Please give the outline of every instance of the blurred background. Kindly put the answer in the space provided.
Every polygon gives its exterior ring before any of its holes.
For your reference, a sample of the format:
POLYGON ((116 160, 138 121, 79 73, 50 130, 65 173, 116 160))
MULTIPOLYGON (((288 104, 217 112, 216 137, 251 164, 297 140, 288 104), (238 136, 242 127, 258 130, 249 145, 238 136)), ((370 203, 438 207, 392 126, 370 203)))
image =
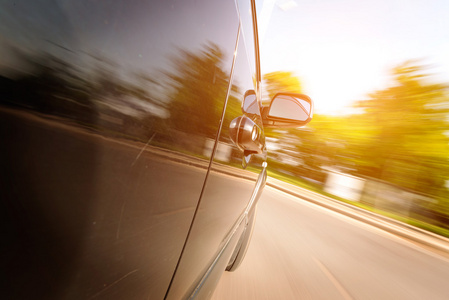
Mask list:
POLYGON ((264 100, 270 100, 274 91, 288 91, 308 94, 315 102, 314 120, 303 128, 284 130, 270 130, 266 132, 270 157, 269 161, 270 175, 435 232, 449 237, 449 114, 449 20, 446 16, 449 4, 444 1, 291 1, 272 0, 258 2, 259 27, 261 44, 261 65, 264 81, 264 100))

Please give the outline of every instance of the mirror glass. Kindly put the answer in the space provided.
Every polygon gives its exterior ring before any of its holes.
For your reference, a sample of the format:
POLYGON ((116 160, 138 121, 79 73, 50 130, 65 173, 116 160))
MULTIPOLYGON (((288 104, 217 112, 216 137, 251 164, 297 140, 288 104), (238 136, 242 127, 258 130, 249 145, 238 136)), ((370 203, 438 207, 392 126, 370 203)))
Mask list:
POLYGON ((289 95, 281 95, 276 96, 272 101, 268 115, 269 117, 286 119, 298 121, 306 121, 310 117, 311 111, 311 104, 310 102, 295 96, 289 95))

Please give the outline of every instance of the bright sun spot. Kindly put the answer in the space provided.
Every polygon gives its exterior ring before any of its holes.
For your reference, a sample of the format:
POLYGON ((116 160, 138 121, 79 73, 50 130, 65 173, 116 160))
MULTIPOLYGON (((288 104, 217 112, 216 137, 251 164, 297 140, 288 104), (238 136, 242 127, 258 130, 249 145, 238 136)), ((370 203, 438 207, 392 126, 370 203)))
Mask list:
POLYGON ((391 82, 391 71, 395 67, 410 60, 416 60, 429 67, 430 72, 439 76, 439 82, 449 82, 449 66, 447 32, 449 21, 444 12, 449 6, 443 1, 432 3, 417 2, 413 5, 403 6, 401 1, 387 1, 381 2, 373 0, 361 2, 356 0, 342 1, 324 1, 256 0, 260 14, 261 69, 263 74, 276 71, 291 71, 298 76, 303 88, 303 92, 311 97, 315 104, 315 112, 319 114, 346 114, 355 112, 351 107, 355 101, 368 99, 370 93, 387 88, 391 82), (417 22, 418 19, 426 22, 417 22))
POLYGON ((341 44, 330 49, 323 47, 319 47, 315 49, 310 49, 307 54, 303 54, 307 59, 301 63, 301 78, 304 84, 304 92, 309 93, 315 103, 315 108, 317 113, 349 113, 348 109, 354 101, 366 99, 368 93, 377 89, 385 80, 386 75, 383 66, 377 56, 374 49, 364 49, 360 46, 348 44, 341 44))

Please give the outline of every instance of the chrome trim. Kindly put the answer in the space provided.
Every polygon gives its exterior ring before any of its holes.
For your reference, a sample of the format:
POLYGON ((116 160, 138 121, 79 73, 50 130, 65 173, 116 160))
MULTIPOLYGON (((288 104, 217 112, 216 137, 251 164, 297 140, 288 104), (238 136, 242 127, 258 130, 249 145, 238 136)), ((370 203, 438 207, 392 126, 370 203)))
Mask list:
POLYGON ((243 223, 245 214, 244 214, 239 217, 239 218, 232 230, 228 236, 224 245, 202 278, 191 294, 188 299, 195 299, 196 296, 199 292, 211 273, 213 272, 216 265, 220 260, 223 254, 226 250, 236 234, 237 231, 242 228, 242 234, 246 228, 246 223, 243 223))
POLYGON ((246 219, 248 219, 248 216, 251 211, 256 205, 261 195, 267 179, 267 172, 266 167, 267 165, 265 161, 263 164, 263 168, 259 175, 255 186, 250 200, 245 210, 244 214, 246 215, 246 219))
POLYGON ((211 273, 212 273, 216 265, 221 259, 223 254, 236 234, 243 224, 244 226, 243 230, 239 238, 240 238, 247 228, 248 223, 249 219, 248 217, 250 212, 252 211, 260 197, 264 187, 267 179, 266 162, 263 163, 263 169, 259 175, 251 197, 249 202, 243 214, 240 216, 225 240, 226 241, 218 254, 207 270, 205 274, 202 278, 189 297, 189 299, 194 299, 199 292, 211 273))
POLYGON ((240 130, 243 119, 243 117, 240 117, 239 120, 238 126, 237 126, 236 143, 235 143, 238 148, 243 152, 245 150, 244 148, 240 146, 240 139, 239 134, 240 136, 240 130))

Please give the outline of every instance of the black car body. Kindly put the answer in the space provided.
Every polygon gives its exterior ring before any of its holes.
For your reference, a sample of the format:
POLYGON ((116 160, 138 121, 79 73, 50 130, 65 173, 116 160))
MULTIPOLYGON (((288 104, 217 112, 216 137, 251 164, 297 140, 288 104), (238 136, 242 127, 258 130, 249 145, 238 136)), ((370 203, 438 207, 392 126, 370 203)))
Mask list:
POLYGON ((3 1, 0 5, 0 162, 1 172, 0 189, 2 221, 2 299, 177 299, 193 297, 208 298, 224 269, 234 270, 243 258, 254 222, 255 208, 266 179, 265 149, 260 97, 260 73, 255 4, 250 1, 99 1, 81 0, 75 1, 44 0, 40 1, 3 1), (240 130, 245 122, 249 129, 240 130))

